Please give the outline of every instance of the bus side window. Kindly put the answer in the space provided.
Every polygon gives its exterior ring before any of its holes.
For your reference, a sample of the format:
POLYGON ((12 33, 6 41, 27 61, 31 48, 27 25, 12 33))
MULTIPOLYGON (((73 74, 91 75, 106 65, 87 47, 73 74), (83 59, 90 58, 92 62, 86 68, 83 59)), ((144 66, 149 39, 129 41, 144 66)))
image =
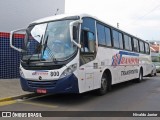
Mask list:
POLYGON ((123 40, 122 33, 119 32, 115 30, 112 31, 113 35, 113 43, 115 48, 118 48, 123 49, 123 40))
POLYGON ((119 33, 119 45, 120 49, 123 49, 123 40, 122 33, 119 33))
POLYGON ((81 43, 82 49, 81 47, 81 52, 89 52, 88 46, 88 42, 87 31, 82 30, 81 37, 81 43))
POLYGON ((97 23, 97 28, 98 42, 99 45, 104 47, 108 46, 106 47, 111 47, 112 46, 111 39, 111 32, 110 28, 107 27, 99 23, 97 23))
POLYGON ((111 39, 111 32, 110 28, 106 27, 105 28, 105 34, 106 42, 106 46, 111 47, 112 46, 111 39))
POLYGON ((131 37, 127 36, 129 35, 124 35, 124 41, 125 49, 128 50, 132 51, 132 41, 131 37))
POLYGON ((91 53, 97 53, 95 52, 96 50, 96 42, 95 27, 95 20, 91 18, 85 17, 83 18, 83 22, 81 26, 81 41, 80 39, 81 43, 80 41, 82 47, 81 49, 81 53, 89 53, 93 54, 91 53))
POLYGON ((115 48, 120 48, 119 45, 119 35, 117 31, 113 30, 112 32, 113 34, 113 43, 115 48))
POLYGON ((147 43, 145 43, 145 52, 146 54, 150 54, 149 44, 147 43))
POLYGON ((129 42, 129 50, 132 51, 133 50, 132 45, 132 41, 131 37, 128 38, 129 42))
POLYGON ((94 53, 95 51, 95 46, 94 33, 90 32, 88 32, 88 44, 89 52, 94 53))
POLYGON ((133 39, 133 51, 135 52, 139 52, 139 47, 138 40, 134 38, 133 39))
POLYGON ((95 46, 94 33, 84 30, 82 30, 82 32, 81 36, 82 34, 81 38, 82 37, 81 41, 82 49, 81 47, 81 52, 87 52, 94 53, 95 51, 95 46))
POLYGON ((102 25, 98 23, 97 25, 97 29, 98 39, 98 44, 101 46, 105 46, 106 45, 105 36, 105 27, 102 25))
POLYGON ((141 53, 145 53, 144 42, 140 41, 139 40, 140 47, 140 51, 141 53))

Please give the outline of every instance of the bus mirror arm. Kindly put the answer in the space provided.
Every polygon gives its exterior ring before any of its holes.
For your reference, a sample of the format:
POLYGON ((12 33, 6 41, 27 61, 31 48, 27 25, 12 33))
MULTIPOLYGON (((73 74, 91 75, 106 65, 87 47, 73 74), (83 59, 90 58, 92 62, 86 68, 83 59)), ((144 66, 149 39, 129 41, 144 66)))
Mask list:
POLYGON ((79 48, 81 48, 81 44, 78 43, 73 40, 72 42, 79 48))
POLYGON ((71 42, 72 42, 79 48, 81 48, 81 44, 78 43, 74 40, 73 35, 73 28, 74 24, 78 23, 82 23, 82 20, 77 20, 70 23, 70 32, 71 42))
POLYGON ((24 52, 26 51, 20 48, 15 47, 13 44, 13 36, 15 32, 26 31, 26 29, 20 29, 12 31, 10 33, 10 47, 18 51, 19 52, 24 52))

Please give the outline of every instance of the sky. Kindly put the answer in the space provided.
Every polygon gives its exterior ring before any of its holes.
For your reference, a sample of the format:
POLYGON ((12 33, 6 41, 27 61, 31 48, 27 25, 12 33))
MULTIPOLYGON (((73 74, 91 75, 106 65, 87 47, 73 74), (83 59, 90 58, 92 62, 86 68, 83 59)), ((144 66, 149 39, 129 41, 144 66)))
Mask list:
POLYGON ((121 29, 144 40, 153 40, 160 41, 160 0, 65 0, 65 13, 86 13, 95 16, 101 20, 111 25, 116 27, 118 22, 119 24, 119 28, 121 29))
POLYGON ((16 29, 24 28, 28 27, 29 24, 34 21, 41 18, 51 16, 55 14, 58 7, 59 9, 58 14, 60 14, 64 13, 64 1, 66 0, 0 0, 0 32, 9 32, 16 29))

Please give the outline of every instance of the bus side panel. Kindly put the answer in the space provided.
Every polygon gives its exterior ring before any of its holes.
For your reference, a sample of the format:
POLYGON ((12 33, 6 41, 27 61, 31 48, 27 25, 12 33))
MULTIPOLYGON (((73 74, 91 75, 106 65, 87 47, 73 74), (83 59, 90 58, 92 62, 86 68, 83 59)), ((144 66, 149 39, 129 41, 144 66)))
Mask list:
POLYGON ((147 76, 147 75, 151 74, 152 69, 152 65, 151 56, 149 55, 140 54, 140 65, 143 69, 143 76, 147 76))

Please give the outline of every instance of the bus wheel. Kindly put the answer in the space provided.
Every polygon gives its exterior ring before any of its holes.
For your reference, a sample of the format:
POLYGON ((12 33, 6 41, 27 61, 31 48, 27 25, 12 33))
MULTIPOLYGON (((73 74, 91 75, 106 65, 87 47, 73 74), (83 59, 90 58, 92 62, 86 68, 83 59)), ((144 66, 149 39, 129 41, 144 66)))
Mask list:
POLYGON ((143 71, 141 67, 139 74, 139 79, 138 77, 137 81, 139 84, 143 79, 143 71))
POLYGON ((148 76, 151 77, 155 76, 155 74, 153 70, 152 70, 150 75, 148 76))
POLYGON ((107 74, 106 76, 105 72, 102 76, 101 81, 101 89, 100 87, 97 91, 98 95, 103 95, 107 92, 108 86, 107 74))
POLYGON ((154 76, 153 69, 150 76, 153 77, 154 76))
POLYGON ((158 74, 154 73, 154 77, 155 76, 158 74))

